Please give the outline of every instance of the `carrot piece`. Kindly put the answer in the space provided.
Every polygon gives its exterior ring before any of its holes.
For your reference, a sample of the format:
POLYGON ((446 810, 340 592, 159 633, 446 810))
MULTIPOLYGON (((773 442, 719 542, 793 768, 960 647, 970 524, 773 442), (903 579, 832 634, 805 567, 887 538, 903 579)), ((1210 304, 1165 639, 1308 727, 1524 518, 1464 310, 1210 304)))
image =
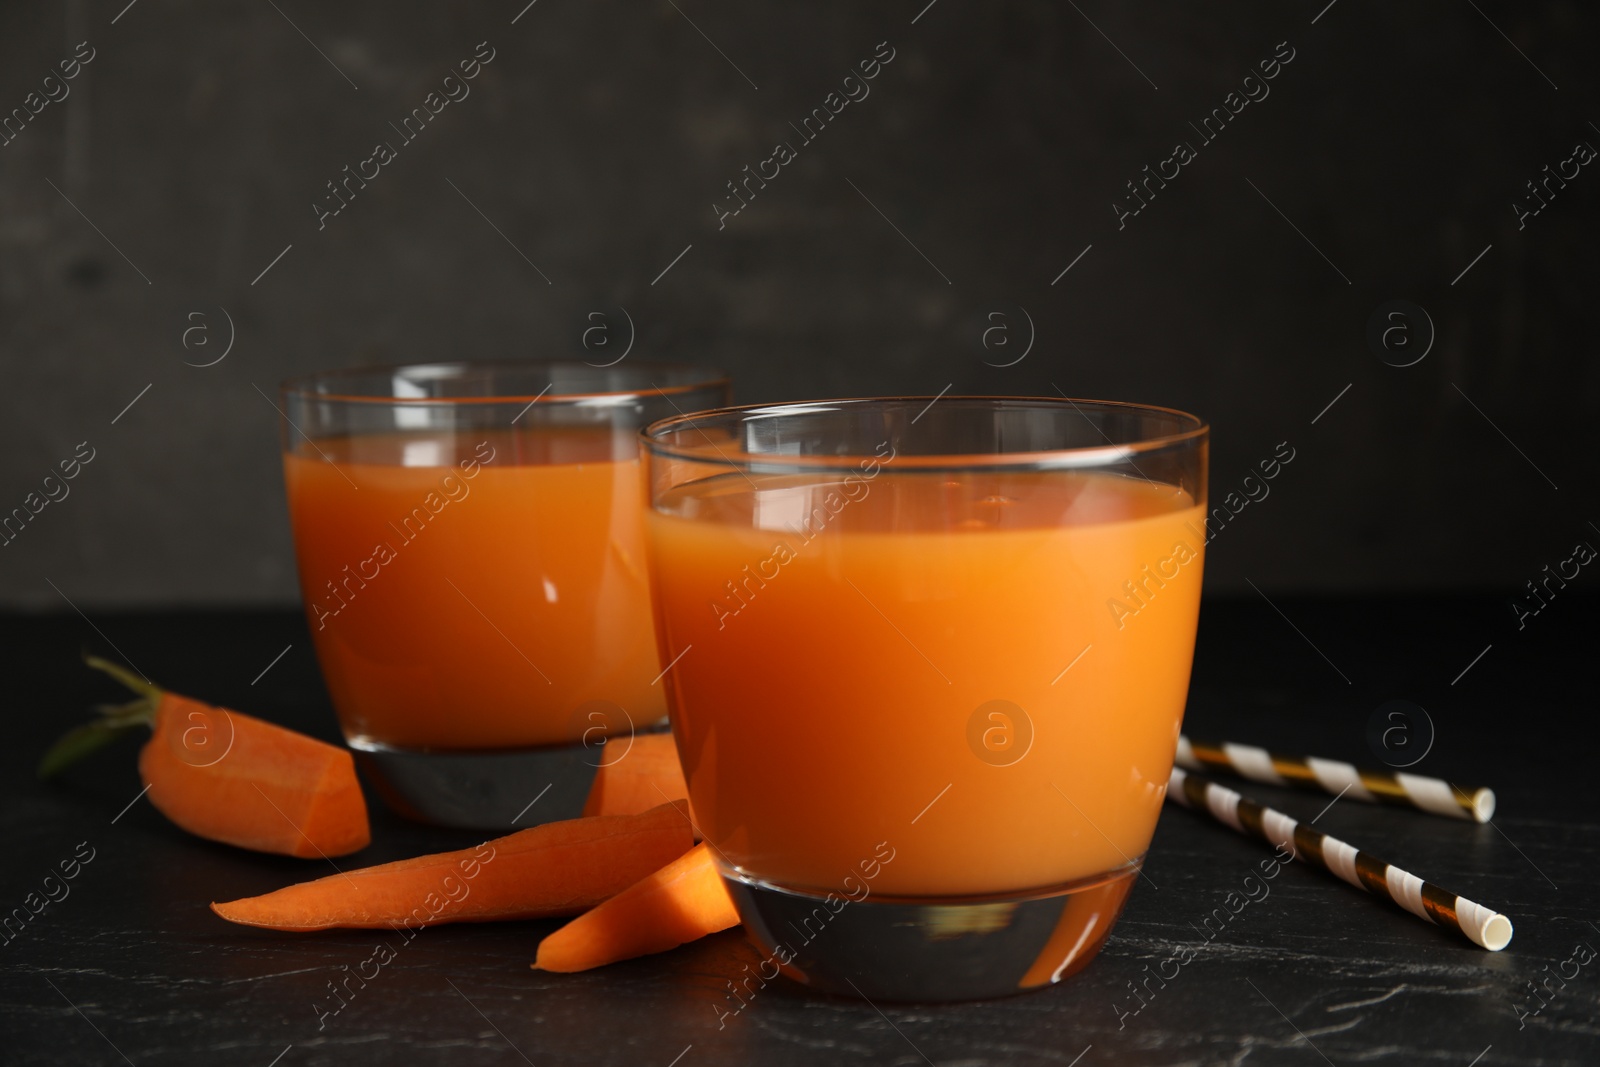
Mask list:
POLYGON ((706 843, 694 847, 677 859, 570 922, 541 941, 533 968, 557 972, 576 972, 643 955, 661 952, 738 924, 740 919, 706 843))
POLYGON ((155 712, 153 735, 140 752, 139 768, 152 804, 178 826, 199 836, 249 849, 306 858, 341 856, 364 848, 371 840, 366 808, 350 752, 249 715, 213 707, 164 691, 155 712))
MULTIPOLYGON (((608 815, 635 814, 669 801, 688 799, 688 791, 672 734, 668 731, 635 735, 624 755, 610 763, 603 763, 598 770, 583 810, 583 815, 608 815)), ((629 745, 631 741, 619 739, 609 742, 601 753, 609 752, 613 745, 629 745)))
POLYGON ((693 839, 682 803, 661 806, 639 815, 588 817, 544 824, 484 843, 476 848, 428 855, 346 872, 290 886, 262 896, 211 905, 213 912, 230 922, 292 932, 342 928, 418 927, 448 922, 526 919, 575 914, 602 902, 690 848, 693 839))
POLYGON ((367 810, 349 751, 252 716, 208 705, 163 689, 116 664, 86 656, 86 663, 111 675, 141 695, 127 705, 101 709, 101 717, 69 733, 47 752, 38 771, 47 778, 128 729, 147 724, 153 733, 138 756, 140 773, 152 804, 176 825, 198 836, 244 848, 306 858, 339 856, 362 849, 371 841, 367 810))

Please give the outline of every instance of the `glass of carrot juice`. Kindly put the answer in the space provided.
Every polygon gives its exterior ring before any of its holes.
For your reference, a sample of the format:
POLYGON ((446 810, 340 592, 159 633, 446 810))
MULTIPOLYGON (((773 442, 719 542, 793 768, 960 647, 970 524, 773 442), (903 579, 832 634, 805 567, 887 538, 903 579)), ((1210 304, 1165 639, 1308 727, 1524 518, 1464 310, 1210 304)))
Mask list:
POLYGON ((983 998, 1052 984, 1082 967, 1098 952, 1137 878, 1161 808, 1189 684, 1202 578, 1208 426, 1193 416, 1161 408, 1088 401, 951 396, 833 401, 724 409, 664 419, 643 432, 651 503, 646 525, 668 707, 698 829, 711 846, 762 961, 728 989, 729 1013, 778 973, 844 995, 906 1000, 983 998))
POLYGON ((283 386, 283 463, 302 594, 321 668, 347 740, 387 801, 405 815, 447 825, 498 828, 576 816, 582 807, 606 737, 661 721, 665 712, 646 572, 638 431, 654 418, 728 402, 728 379, 713 370, 643 363, 601 369, 581 362, 525 362, 409 365, 336 371, 290 381, 283 386))

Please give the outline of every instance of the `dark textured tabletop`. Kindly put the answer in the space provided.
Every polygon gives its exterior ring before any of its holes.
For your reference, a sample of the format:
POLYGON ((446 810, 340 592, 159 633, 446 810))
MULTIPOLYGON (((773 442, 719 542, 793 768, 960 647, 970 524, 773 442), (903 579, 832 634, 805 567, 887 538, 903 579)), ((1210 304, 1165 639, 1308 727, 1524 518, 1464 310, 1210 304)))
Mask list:
MULTIPOLYGON (((115 690, 77 662, 82 649, 125 657, 166 686, 334 739, 338 736, 301 618, 287 612, 5 617, 10 742, 4 746, 5 933, 0 946, 0 1061, 10 1064, 592 1064, 699 1067, 715 1064, 1221 1064, 1596 1065, 1600 1052, 1600 892, 1594 884, 1600 840, 1594 793, 1593 601, 1568 591, 1522 627, 1501 598, 1441 599, 1410 593, 1356 600, 1208 601, 1204 608, 1186 732, 1377 765, 1367 726, 1381 704, 1403 698, 1426 710, 1434 735, 1415 771, 1496 789, 1501 813, 1487 826, 1246 783, 1240 790, 1513 918, 1517 933, 1508 950, 1491 954, 1298 863, 1237 901, 1268 849, 1170 804, 1160 822, 1142 879, 1102 955, 1083 973, 1054 988, 1004 1000, 945 1006, 866 1005, 774 981, 737 1014, 724 1017, 726 984, 758 956, 734 930, 667 954, 576 975, 538 974, 527 967, 550 921, 425 929, 334 1015, 327 985, 371 956, 380 934, 361 930, 292 937, 226 925, 205 906, 327 873, 326 865, 250 854, 188 837, 139 798, 135 741, 125 739, 50 786, 35 783, 31 768, 46 742, 115 690), (25 905, 65 860, 78 866, 36 915, 25 905), (1145 979, 1178 953, 1192 958, 1168 981, 1145 979)), ((408 824, 374 806, 373 844, 350 862, 376 862, 472 843, 478 836, 408 824)), ((1407 742, 1426 747, 1428 727, 1415 715, 1407 742)))

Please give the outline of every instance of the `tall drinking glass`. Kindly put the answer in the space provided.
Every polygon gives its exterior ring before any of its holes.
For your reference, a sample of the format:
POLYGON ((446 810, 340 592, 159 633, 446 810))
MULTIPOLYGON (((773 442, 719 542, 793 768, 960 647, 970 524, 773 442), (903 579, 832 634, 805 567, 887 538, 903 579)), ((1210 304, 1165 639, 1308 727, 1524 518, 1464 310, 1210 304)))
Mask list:
POLYGON ((728 402, 728 379, 704 368, 642 363, 603 369, 578 362, 445 363, 335 371, 287 382, 282 391, 284 469, 303 598, 322 671, 347 739, 391 806, 416 818, 449 825, 499 828, 578 815, 599 761, 597 747, 607 735, 656 723, 666 714, 650 608, 642 523, 644 503, 637 434, 653 418, 728 402))
POLYGON ((767 956, 728 998, 731 1012, 776 973, 846 995, 917 1000, 986 997, 1054 983, 1085 965, 1102 945, 1135 881, 1160 811, 1185 706, 1201 590, 1208 427, 1196 417, 1162 408, 1063 399, 926 397, 852 400, 736 408, 669 418, 646 429, 651 571, 671 718, 699 830, 712 845, 747 929, 767 956))

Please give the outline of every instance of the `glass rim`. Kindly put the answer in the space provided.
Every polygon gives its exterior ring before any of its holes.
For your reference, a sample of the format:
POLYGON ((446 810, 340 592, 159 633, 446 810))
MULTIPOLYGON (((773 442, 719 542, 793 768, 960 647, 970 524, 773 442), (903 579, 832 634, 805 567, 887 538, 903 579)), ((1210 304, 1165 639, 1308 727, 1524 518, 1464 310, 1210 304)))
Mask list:
POLYGON ((694 380, 674 385, 637 388, 552 392, 551 386, 536 394, 524 392, 493 395, 404 397, 355 392, 323 392, 314 387, 317 383, 344 377, 355 377, 410 370, 456 368, 504 369, 577 368, 603 373, 617 366, 597 366, 578 359, 552 358, 520 360, 506 359, 426 361, 363 365, 308 373, 280 380, 278 388, 281 397, 350 404, 425 406, 447 406, 468 404, 551 403, 572 403, 591 402, 623 403, 636 398, 667 397, 731 384, 730 374, 712 366, 675 361, 642 361, 632 364, 626 373, 642 368, 665 372, 688 372, 694 380))
POLYGON ((790 455, 723 448, 706 436, 709 452, 703 446, 675 447, 662 439, 666 433, 697 428, 703 432, 708 424, 733 418, 745 423, 751 415, 773 419, 792 414, 821 413, 853 407, 923 402, 925 411, 938 401, 979 402, 996 409, 1010 404, 1077 409, 1083 415, 1085 408, 1166 415, 1188 425, 1177 432, 1147 436, 1135 441, 1016 452, 962 452, 894 455, 892 462, 897 468, 952 469, 979 467, 1076 468, 1106 466, 1177 446, 1205 440, 1211 427, 1204 419, 1179 409, 1142 403, 1045 396, 940 394, 936 396, 881 396, 731 406, 664 417, 640 429, 639 441, 651 456, 715 465, 748 472, 830 472, 858 467, 864 462, 888 463, 879 453, 866 451, 826 455, 790 455))

